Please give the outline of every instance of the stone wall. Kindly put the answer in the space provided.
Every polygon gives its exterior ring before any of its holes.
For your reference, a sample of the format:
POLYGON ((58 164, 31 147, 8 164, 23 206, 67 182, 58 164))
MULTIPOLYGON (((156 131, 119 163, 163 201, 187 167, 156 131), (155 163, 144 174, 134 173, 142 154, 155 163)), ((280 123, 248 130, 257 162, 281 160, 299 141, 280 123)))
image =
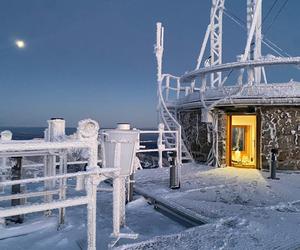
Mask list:
MULTIPOLYGON (((285 170, 300 170, 300 106, 264 106, 260 107, 256 107, 255 110, 259 121, 258 127, 261 127, 260 136, 261 167, 268 170, 269 166, 270 153, 272 148, 278 148, 279 152, 278 157, 278 169, 285 170)), ((206 162, 209 153, 213 143, 208 142, 207 130, 208 132, 207 123, 201 122, 201 108, 188 110, 182 109, 177 112, 179 122, 181 123, 183 136, 185 143, 188 149, 192 154, 194 159, 198 162, 206 162)), ((218 156, 219 164, 222 166, 226 165, 226 147, 227 125, 227 114, 220 109, 215 111, 218 115, 218 156)))
POLYGON ((269 168, 270 152, 272 148, 278 148, 279 152, 278 157, 278 169, 283 169, 300 170, 300 107, 295 106, 275 107, 270 107, 266 106, 258 109, 258 112, 260 112, 261 120, 261 160, 263 168, 269 168))
POLYGON ((178 115, 178 119, 182 127, 182 134, 185 144, 192 155, 195 161, 203 163, 207 161, 207 158, 211 148, 212 144, 211 142, 208 142, 207 130, 207 123, 201 122, 201 110, 199 107, 198 109, 186 110, 184 109, 178 110, 177 115, 178 115))
POLYGON ((227 115, 221 110, 216 110, 218 117, 218 158, 219 166, 226 166, 226 146, 227 128, 227 115))

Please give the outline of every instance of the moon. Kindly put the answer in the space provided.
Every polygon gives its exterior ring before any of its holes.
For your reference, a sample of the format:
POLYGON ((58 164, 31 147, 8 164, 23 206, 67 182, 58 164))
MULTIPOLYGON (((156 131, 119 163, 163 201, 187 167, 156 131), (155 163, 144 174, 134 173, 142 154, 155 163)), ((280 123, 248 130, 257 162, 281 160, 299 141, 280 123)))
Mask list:
POLYGON ((26 46, 24 41, 22 40, 16 40, 15 43, 16 46, 21 49, 25 47, 26 46))

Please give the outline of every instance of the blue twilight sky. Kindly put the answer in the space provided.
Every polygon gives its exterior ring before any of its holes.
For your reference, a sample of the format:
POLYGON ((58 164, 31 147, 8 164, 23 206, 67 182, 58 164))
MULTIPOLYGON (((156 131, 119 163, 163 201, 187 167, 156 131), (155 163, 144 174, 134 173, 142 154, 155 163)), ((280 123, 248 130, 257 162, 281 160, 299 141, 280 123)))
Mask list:
MULTIPOLYGON (((194 66, 209 18, 210 0, 85 0, 1 0, 0 8, 0 126, 45 126, 48 118, 57 116, 66 118, 68 126, 74 126, 79 119, 90 117, 99 121, 102 127, 109 127, 118 122, 130 122, 139 127, 151 127, 156 125, 156 68, 153 47, 155 40, 155 22, 162 21, 165 27, 165 50, 164 71, 175 74, 180 74, 195 67, 194 66), (15 39, 24 39, 27 45, 22 51, 14 46, 15 39)), ((292 55, 300 55, 299 9, 300 1, 290 0, 267 34, 268 38, 275 42, 292 55)), ((234 60, 236 55, 242 53, 245 42, 245 31, 224 16, 224 61, 234 60)), ((245 20, 246 16, 246 0, 226 1, 226 9, 245 20)), ((300 78, 299 71, 292 69, 288 71, 289 75, 281 70, 267 71, 269 77, 285 80, 300 78)), ((265 22, 264 27, 268 26, 285 0, 279 0, 269 17, 265 22)), ((264 0, 264 15, 275 1, 264 0)), ((264 46, 263 53, 271 53, 264 46)))

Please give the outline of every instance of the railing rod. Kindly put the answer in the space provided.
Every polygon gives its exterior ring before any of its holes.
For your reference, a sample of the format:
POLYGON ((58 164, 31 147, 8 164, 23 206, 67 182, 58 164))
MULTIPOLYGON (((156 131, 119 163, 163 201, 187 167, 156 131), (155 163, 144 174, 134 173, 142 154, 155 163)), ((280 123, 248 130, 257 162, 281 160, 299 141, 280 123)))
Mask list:
POLYGON ((46 203, 41 204, 27 205, 15 207, 8 208, 4 209, 0 209, 0 218, 19 215, 20 214, 25 214, 50 210, 66 207, 76 206, 80 205, 84 205, 88 203, 88 197, 82 197, 78 198, 72 198, 61 201, 54 201, 46 203))
MULTIPOLYGON (((33 183, 45 181, 49 180, 53 180, 66 178, 70 178, 80 176, 92 175, 97 174, 105 174, 115 172, 119 170, 116 168, 100 168, 95 171, 80 171, 75 173, 71 173, 67 174, 59 175, 44 177, 33 178, 18 180, 10 181, 0 182, 0 186, 14 185, 17 184, 33 183)), ((98 167, 99 166, 95 167, 98 168, 98 167)))
MULTIPOLYGON (((151 152, 157 152, 160 150, 156 149, 142 149, 137 151, 138 153, 151 152)), ((175 148, 167 148, 165 149, 161 150, 163 151, 177 151, 177 149, 175 148)))
MULTIPOLYGON (((158 134, 161 132, 159 131, 154 131, 148 130, 148 131, 146 130, 142 131, 141 129, 140 134, 158 134)), ((166 134, 175 134, 179 132, 175 130, 174 130, 166 130, 161 133, 166 134)))
MULTIPOLYGON (((42 167, 45 165, 42 163, 39 163, 35 164, 31 164, 23 165, 22 168, 38 167, 42 167)), ((67 165, 75 165, 86 164, 89 162, 87 161, 74 161, 72 162, 67 162, 67 165)), ((56 166, 58 166, 61 164, 58 162, 56 162, 56 166)), ((98 160, 98 163, 102 163, 102 160, 98 160)))
POLYGON ((59 192, 58 188, 57 190, 48 190, 36 192, 16 194, 12 195, 0 196, 0 201, 3 201, 15 199, 29 198, 43 196, 45 195, 58 194, 59 192))
POLYGON ((53 180, 65 178, 70 178, 79 176, 83 176, 92 174, 96 174, 96 172, 84 171, 79 171, 81 172, 72 173, 68 174, 51 176, 45 177, 31 178, 18 180, 10 181, 0 182, 0 186, 7 186, 19 184, 33 183, 45 181, 49 180, 53 180))
POLYGON ((37 151, 41 150, 41 151, 65 149, 82 148, 89 148, 89 144, 87 142, 75 141, 58 142, 30 141, 12 141, 10 142, 0 143, 0 152, 7 152, 5 151, 13 152, 20 151, 24 152, 29 151, 33 151, 37 150, 37 151))

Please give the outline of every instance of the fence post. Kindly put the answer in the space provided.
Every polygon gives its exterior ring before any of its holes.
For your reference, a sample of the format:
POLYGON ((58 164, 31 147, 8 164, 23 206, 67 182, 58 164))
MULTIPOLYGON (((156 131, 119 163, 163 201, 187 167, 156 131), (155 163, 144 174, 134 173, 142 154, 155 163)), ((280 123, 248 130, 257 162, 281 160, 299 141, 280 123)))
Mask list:
POLYGON ((122 182, 120 177, 117 177, 113 179, 113 221, 113 236, 117 238, 118 238, 120 234, 121 216, 122 216, 121 209, 120 204, 121 206, 121 196, 122 196, 120 191, 123 183, 122 182))
POLYGON ((158 148, 159 159, 158 160, 158 165, 161 169, 163 166, 163 152, 164 148, 163 139, 164 125, 165 124, 161 123, 158 125, 158 129, 159 133, 157 144, 158 148))
POLYGON ((176 132, 176 139, 177 155, 177 164, 181 165, 182 161, 181 159, 182 155, 182 151, 181 138, 181 128, 180 126, 176 132))
POLYGON ((92 175, 87 178, 87 181, 86 186, 88 199, 87 210, 87 226, 88 230, 87 237, 88 246, 88 250, 96 250, 96 218, 97 198, 97 188, 98 182, 96 175, 92 175))
MULTIPOLYGON (((59 171, 60 175, 68 173, 67 172, 67 156, 65 151, 62 151, 59 157, 60 162, 59 167, 59 171)), ((59 180, 59 199, 62 200, 66 199, 66 190, 67 180, 64 178, 59 180)), ((65 215, 66 209, 64 208, 60 208, 59 211, 59 223, 58 221, 59 226, 65 223, 65 215)))
POLYGON ((77 134, 80 140, 86 141, 86 142, 89 147, 89 155, 88 162, 87 171, 93 171, 94 173, 88 176, 86 182, 86 191, 88 200, 87 209, 87 245, 88 250, 96 250, 96 219, 97 197, 97 187, 100 181, 98 173, 98 143, 97 138, 98 140, 98 134, 99 126, 97 122, 89 119, 83 120, 79 122, 77 130, 77 134))
MULTIPOLYGON (((5 181, 5 174, 7 171, 7 165, 8 159, 6 157, 2 157, 4 158, 0 159, 3 162, 0 162, 0 171, 3 166, 3 170, 1 171, 0 172, 1 174, 0 179, 2 180, 0 181, 5 181)), ((8 130, 7 130, 0 132, 0 141, 8 141, 12 140, 12 132, 8 130)), ((0 193, 4 191, 4 187, 0 186, 0 193)))
MULTIPOLYGON (((22 157, 14 157, 13 160, 12 172, 12 176, 11 180, 20 180, 21 178, 22 161, 22 157)), ((17 185, 12 185, 11 189, 11 193, 14 194, 20 194, 21 192, 21 184, 15 184, 17 185)), ((11 220, 15 222, 16 223, 23 223, 24 217, 24 215, 19 215, 15 216, 12 216, 11 220)), ((12 199, 11 202, 11 206, 16 206, 23 205, 22 199, 12 199)))
MULTIPOLYGON (((65 135, 65 120, 61 118, 51 118, 48 122, 48 127, 45 131, 45 141, 55 141, 63 139, 65 135)), ((44 160, 45 166, 45 176, 55 176, 56 174, 56 156, 51 155, 47 155, 44 160)), ((45 189, 48 190, 53 190, 55 186, 55 181, 46 181, 45 184, 45 189)), ((50 194, 45 196, 45 201, 50 203, 53 199, 53 195, 50 194)), ((48 215, 52 212, 47 210, 46 215, 48 215)))
POLYGON ((195 80, 191 82, 190 90, 192 94, 193 93, 195 88, 195 80))

